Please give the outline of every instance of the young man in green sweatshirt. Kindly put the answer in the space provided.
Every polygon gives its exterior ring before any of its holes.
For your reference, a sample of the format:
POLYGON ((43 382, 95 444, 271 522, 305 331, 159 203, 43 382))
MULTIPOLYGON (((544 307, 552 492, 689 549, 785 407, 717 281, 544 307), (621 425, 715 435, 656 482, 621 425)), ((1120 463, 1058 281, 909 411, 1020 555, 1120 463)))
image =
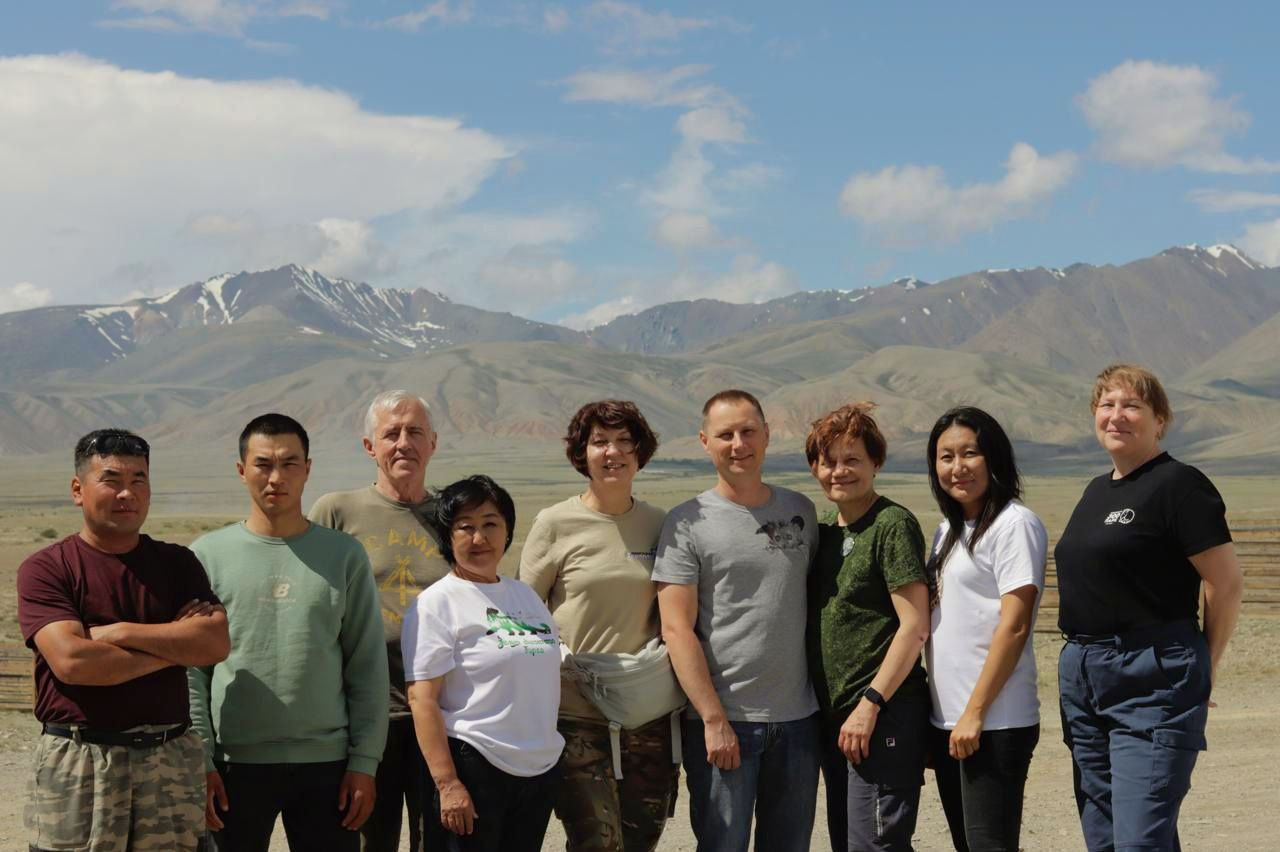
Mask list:
POLYGON ((352 536, 310 523, 302 513, 302 495, 310 467, 308 434, 295 419, 275 413, 254 418, 241 433, 237 469, 252 498, 247 520, 199 538, 192 546, 228 614, 232 646, 230 657, 215 666, 189 669, 192 722, 206 743, 207 799, 206 818, 219 852, 266 852, 277 816, 282 816, 291 850, 358 851, 360 827, 374 807, 374 779, 385 742, 388 717, 388 670, 376 589, 365 549, 352 536))

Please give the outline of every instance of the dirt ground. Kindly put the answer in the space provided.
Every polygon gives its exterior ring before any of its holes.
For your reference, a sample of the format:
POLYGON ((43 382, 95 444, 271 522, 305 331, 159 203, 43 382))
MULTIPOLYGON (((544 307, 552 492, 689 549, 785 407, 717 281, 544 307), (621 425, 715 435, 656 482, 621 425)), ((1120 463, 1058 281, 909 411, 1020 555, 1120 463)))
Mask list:
MULTIPOLYGON (((1201 755, 1179 825, 1184 850, 1259 850, 1280 848, 1280 616, 1244 616, 1226 659, 1215 695, 1219 706, 1210 713, 1209 751, 1201 755)), ((28 554, 79 527, 79 513, 67 501, 65 460, 17 460, 13 480, 26 486, 0 496, 0 641, 19 642, 13 589, 17 566, 28 554)), ((1056 691, 1056 657, 1062 641, 1052 634, 1035 635, 1043 726, 1027 789, 1022 841, 1024 850, 1083 850, 1075 813, 1069 756, 1061 740, 1056 691)), ((165 515, 154 511, 146 531, 157 538, 185 543, 203 532, 238 518, 243 495, 209 473, 186 477, 162 476, 156 465, 157 480, 182 486, 153 497, 153 507, 167 507, 165 515)), ((28 713, 0 712, 0 852, 27 848, 22 826, 22 811, 36 724, 28 713)), ((548 505, 580 487, 564 477, 563 458, 537 458, 503 478, 518 494, 517 551, 536 507, 548 505)), ((1270 477, 1225 477, 1216 481, 1232 509, 1233 525, 1280 517, 1280 495, 1270 477)), ((1029 500, 1054 535, 1060 530, 1084 483, 1081 477, 1032 478, 1029 500)), ((885 493, 915 510, 929 531, 937 520, 923 476, 882 476, 885 493)), ((951 849, 935 788, 926 783, 915 844, 918 851, 951 849)), ((703 477, 646 473, 643 497, 665 508, 705 487, 703 477)), ((694 850, 683 787, 676 817, 668 826, 659 849, 682 852, 694 850)), ((775 476, 779 484, 796 487, 820 499, 807 475, 775 476)), ((828 850, 821 793, 812 850, 828 850)), ((563 849, 564 836, 553 818, 543 849, 563 849)), ((333 482, 315 482, 315 494, 354 480, 344 475, 333 482)), ((288 848, 279 829, 271 849, 282 852, 288 848)), ((467 470, 439 472, 441 482, 467 470)), ((519 552, 512 552, 503 564, 516 565, 519 552)))
MULTIPOLYGON (((1202 755, 1193 778, 1194 787, 1183 808, 1180 827, 1184 850, 1274 850, 1280 833, 1280 744, 1276 719, 1280 701, 1280 664, 1275 655, 1280 643, 1280 619, 1253 616, 1242 621, 1217 690, 1218 707, 1210 713, 1209 750, 1202 755)), ((1041 667, 1042 735, 1032 765, 1027 791, 1022 846, 1026 850, 1083 850, 1074 808, 1069 757, 1061 741, 1053 679, 1059 640, 1051 635, 1036 635, 1037 655, 1041 667)), ((36 725, 28 713, 0 712, 0 850, 26 848, 21 816, 36 725)), ((951 849, 945 823, 931 778, 923 793, 916 848, 922 851, 951 849)), ((691 852, 694 848, 683 791, 676 818, 669 824, 660 847, 665 852, 691 852)), ((828 849, 821 795, 812 848, 816 851, 828 849)), ((543 849, 563 849, 564 839, 554 818, 543 849)), ((272 847, 273 852, 287 850, 282 830, 278 829, 272 847)))

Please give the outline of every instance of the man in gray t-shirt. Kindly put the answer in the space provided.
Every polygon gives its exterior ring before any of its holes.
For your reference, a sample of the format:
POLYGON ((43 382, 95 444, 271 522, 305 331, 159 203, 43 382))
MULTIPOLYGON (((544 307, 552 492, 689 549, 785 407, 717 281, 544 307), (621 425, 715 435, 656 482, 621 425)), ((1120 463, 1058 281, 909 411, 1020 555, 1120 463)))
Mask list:
POLYGON ((664 636, 674 669, 692 705, 685 722, 684 757, 690 796, 690 816, 700 852, 748 850, 753 809, 757 818, 756 849, 807 851, 814 817, 819 759, 817 705, 807 671, 805 650, 806 576, 817 545, 817 523, 812 502, 796 492, 764 484, 761 473, 770 433, 758 400, 746 391, 724 390, 704 405, 700 440, 717 469, 718 485, 671 511, 664 524, 654 569, 664 636), (769 793, 757 801, 758 788, 769 793))

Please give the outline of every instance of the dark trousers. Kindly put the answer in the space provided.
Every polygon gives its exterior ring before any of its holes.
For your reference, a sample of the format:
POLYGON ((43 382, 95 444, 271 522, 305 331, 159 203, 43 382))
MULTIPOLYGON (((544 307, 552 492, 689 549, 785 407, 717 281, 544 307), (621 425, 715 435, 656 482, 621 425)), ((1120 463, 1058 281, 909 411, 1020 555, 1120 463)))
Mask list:
POLYGON ((359 834, 341 827, 343 812, 338 809, 338 793, 346 768, 346 760, 337 762, 276 764, 216 763, 227 793, 230 809, 221 814, 225 828, 211 835, 216 852, 268 852, 277 816, 282 818, 289 847, 292 851, 359 852, 359 834))
MULTIPOLYGON (((540 852, 551 814, 556 774, 555 768, 535 777, 521 777, 507 774, 490 764, 480 751, 465 742, 451 737, 448 742, 458 776, 470 795, 477 815, 471 835, 460 835, 445 831, 445 849, 449 852, 540 852)), ((437 791, 434 801, 435 817, 439 823, 439 796, 437 791)))
POLYGON ((1114 636, 1072 637, 1064 646, 1059 659, 1059 686, 1064 738, 1072 754, 1076 799, 1085 841, 1090 852, 1180 849, 1176 822, 1199 752, 1206 747, 1204 734, 1210 691, 1210 657, 1205 638, 1194 621, 1165 624, 1114 636))
POLYGON ((832 852, 911 852, 926 758, 930 703, 927 696, 895 696, 879 714, 872 736, 869 756, 857 765, 852 765, 838 748, 838 732, 848 714, 825 718, 822 733, 822 770, 827 793, 827 819, 832 852))
POLYGON ((949 756, 948 748, 951 730, 931 728, 931 749, 939 794, 956 852, 1018 852, 1024 789, 1032 754, 1039 738, 1039 724, 1029 727, 983 731, 980 736, 978 751, 962 761, 949 756))
POLYGON ((376 798, 374 811, 360 830, 362 852, 399 852, 403 813, 408 810, 409 852, 438 852, 443 848, 445 831, 433 806, 434 786, 417 741, 412 718, 398 718, 390 720, 385 750, 376 774, 376 798))

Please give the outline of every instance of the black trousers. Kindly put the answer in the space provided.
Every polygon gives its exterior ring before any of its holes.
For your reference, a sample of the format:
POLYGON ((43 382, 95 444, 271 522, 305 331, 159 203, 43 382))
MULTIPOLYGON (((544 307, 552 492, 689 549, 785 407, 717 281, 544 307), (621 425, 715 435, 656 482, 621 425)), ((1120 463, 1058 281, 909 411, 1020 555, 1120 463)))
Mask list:
POLYGON ((376 775, 376 798, 374 811, 360 830, 362 852, 399 852, 403 813, 408 812, 409 852, 440 852, 444 847, 446 831, 441 824, 434 806, 434 787, 427 766, 417 742, 412 718, 390 719, 385 750, 376 775))
POLYGON ((984 731, 980 735, 978 751, 961 761, 954 760, 948 753, 950 731, 931 727, 931 749, 939 793, 955 848, 959 852, 1018 852, 1024 789, 1031 757, 1039 738, 1039 724, 1029 727, 984 731))
POLYGON ((338 809, 338 793, 346 768, 346 760, 336 762, 272 764, 216 763, 227 793, 230 809, 222 814, 224 829, 211 835, 213 848, 219 852, 268 852, 277 816, 282 818, 290 849, 294 852, 359 852, 359 833, 342 828, 343 812, 338 809))
MULTIPOLYGON (((494 767, 477 749, 459 739, 449 738, 448 742, 458 776, 472 798, 477 815, 472 834, 463 836, 446 831, 445 849, 449 852, 540 852, 552 810, 553 795, 557 774, 554 768, 541 775, 529 778, 510 775, 494 767)), ((439 821, 439 795, 437 791, 434 811, 439 821)))

